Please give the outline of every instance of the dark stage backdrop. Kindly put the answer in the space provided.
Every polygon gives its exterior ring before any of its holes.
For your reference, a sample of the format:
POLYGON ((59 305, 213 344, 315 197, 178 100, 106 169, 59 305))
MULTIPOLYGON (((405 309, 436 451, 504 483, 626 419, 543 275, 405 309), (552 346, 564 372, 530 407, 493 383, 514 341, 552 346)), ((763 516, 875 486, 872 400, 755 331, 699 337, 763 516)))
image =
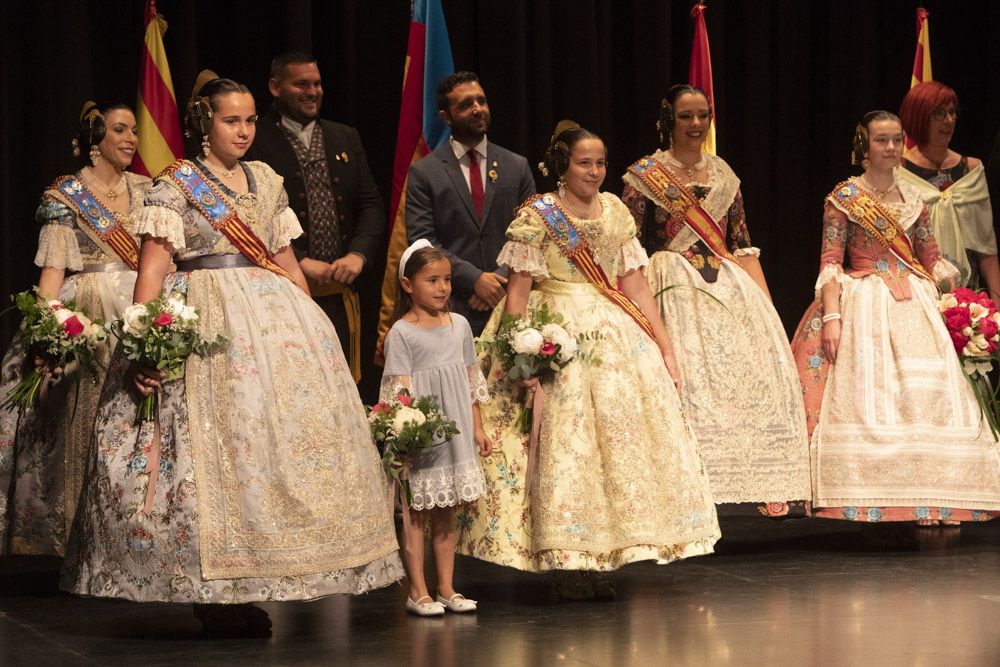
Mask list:
MULTIPOLYGON (((915 42, 915 2, 858 0, 709 1, 706 15, 713 55, 720 152, 742 179, 749 226, 785 327, 791 330, 810 299, 817 272, 822 197, 850 172, 849 145, 855 122, 869 108, 897 109, 909 85, 915 42)), ((538 162, 557 119, 571 117, 602 134, 610 150, 608 190, 619 194, 624 167, 656 146, 654 123, 660 97, 670 83, 686 80, 692 34, 691 0, 509 0, 494 2, 443 1, 456 67, 479 72, 494 116, 490 138, 538 162)), ((78 111, 86 98, 135 100, 143 32, 144 0, 42 2, 3 4, 0 43, 0 303, 38 279, 33 260, 38 232, 32 217, 39 193, 51 179, 76 167, 68 147, 78 111)), ((284 48, 311 50, 318 58, 326 88, 323 116, 358 126, 384 198, 388 198, 410 8, 407 0, 294 0, 267 2, 159 0, 159 10, 170 22, 166 45, 179 104, 184 105, 199 68, 208 67, 251 86, 261 110, 269 104, 266 83, 269 59, 284 48)), ((963 107, 953 148, 984 158, 1000 125, 1000 3, 928 1, 934 76, 957 89, 963 107)), ((0 344, 4 346, 17 322, 10 314, 0 324, 0 344)))

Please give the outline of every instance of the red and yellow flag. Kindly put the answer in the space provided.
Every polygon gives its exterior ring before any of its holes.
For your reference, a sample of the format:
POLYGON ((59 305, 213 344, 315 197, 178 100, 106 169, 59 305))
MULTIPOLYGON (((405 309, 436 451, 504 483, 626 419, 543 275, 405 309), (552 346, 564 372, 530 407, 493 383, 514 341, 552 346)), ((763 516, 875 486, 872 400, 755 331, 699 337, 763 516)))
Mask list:
POLYGON ((154 177, 163 169, 176 160, 185 157, 177 104, 162 37, 167 29, 167 21, 157 13, 155 0, 148 0, 145 15, 145 34, 136 113, 139 133, 137 151, 132 167, 133 172, 154 177))
POLYGON ((407 55, 404 67, 403 87, 396 144, 389 214, 390 235, 383 283, 376 355, 376 363, 382 363, 383 340, 388 331, 395 306, 399 260, 408 245, 405 224, 405 194, 409 166, 448 140, 450 131, 438 114, 436 90, 439 81, 454 71, 449 37, 440 0, 413 0, 407 55))
POLYGON ((704 14, 707 5, 699 2, 695 4, 691 11, 695 26, 690 63, 689 76, 689 84, 700 88, 706 92, 713 117, 704 146, 705 151, 712 154, 716 154, 716 141, 717 109, 714 102, 714 90, 709 41, 704 14))
POLYGON ((931 62, 931 58, 929 38, 929 24, 928 20, 929 14, 925 8, 921 7, 916 9, 916 33, 917 37, 916 50, 911 81, 911 88, 921 83, 933 80, 931 62))

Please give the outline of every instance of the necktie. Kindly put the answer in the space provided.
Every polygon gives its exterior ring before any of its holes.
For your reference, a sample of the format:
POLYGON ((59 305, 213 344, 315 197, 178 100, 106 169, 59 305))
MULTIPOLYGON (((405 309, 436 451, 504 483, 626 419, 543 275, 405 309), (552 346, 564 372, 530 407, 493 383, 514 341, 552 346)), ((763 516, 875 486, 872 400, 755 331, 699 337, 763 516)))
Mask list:
POLYGON ((482 177, 478 164, 478 155, 476 149, 470 149, 468 153, 470 160, 470 192, 472 201, 478 217, 480 220, 483 214, 484 192, 482 177))

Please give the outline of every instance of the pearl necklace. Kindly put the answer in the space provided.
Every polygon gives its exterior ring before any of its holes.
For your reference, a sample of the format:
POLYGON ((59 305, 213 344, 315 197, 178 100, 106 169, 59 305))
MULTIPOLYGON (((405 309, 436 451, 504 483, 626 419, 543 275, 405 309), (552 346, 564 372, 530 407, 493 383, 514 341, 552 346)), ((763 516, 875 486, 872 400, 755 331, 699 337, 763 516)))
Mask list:
POLYGON ((706 161, 703 156, 694 165, 689 165, 679 160, 668 150, 666 154, 669 163, 673 166, 681 168, 687 176, 689 180, 693 178, 696 173, 706 167, 706 161))
POLYGON ((121 175, 117 183, 113 186, 109 186, 98 179, 91 168, 85 168, 80 171, 86 181, 100 191, 101 196, 105 198, 109 201, 113 202, 127 189, 127 185, 124 174, 121 175))
POLYGON ((206 159, 202 163, 206 165, 212 172, 224 178, 234 178, 240 169, 239 161, 234 168, 230 169, 215 165, 206 159))

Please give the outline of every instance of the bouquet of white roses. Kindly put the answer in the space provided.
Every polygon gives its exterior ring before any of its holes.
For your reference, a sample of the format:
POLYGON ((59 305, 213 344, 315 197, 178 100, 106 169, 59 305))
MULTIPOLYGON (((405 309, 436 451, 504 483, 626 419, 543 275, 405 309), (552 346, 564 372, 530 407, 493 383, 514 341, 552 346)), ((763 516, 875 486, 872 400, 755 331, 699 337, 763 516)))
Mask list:
MULTIPOLYGON (((24 315, 23 334, 30 350, 44 357, 54 368, 62 368, 68 363, 75 359, 83 369, 96 377, 95 349, 107 334, 102 326, 93 322, 71 301, 51 300, 43 303, 35 289, 12 295, 16 308, 24 315)), ((0 408, 17 407, 19 411, 30 410, 36 403, 46 370, 36 367, 9 392, 0 408)))
MULTIPOLYGON (((195 308, 176 298, 167 298, 161 293, 158 297, 145 304, 134 304, 125 309, 123 318, 112 323, 109 328, 115 336, 119 338, 126 358, 141 366, 165 371, 165 382, 183 377, 185 361, 192 353, 204 355, 225 345, 228 339, 220 333, 213 342, 203 339, 197 331, 198 315, 195 308)), ((157 393, 153 392, 141 400, 136 418, 136 423, 153 420, 156 413, 158 398, 157 393)))
MULTIPOLYGON (((550 376, 558 372, 575 358, 582 357, 580 343, 585 340, 596 340, 602 337, 598 332, 580 333, 574 336, 567 329, 561 314, 551 312, 546 304, 542 304, 529 318, 508 314, 503 314, 495 338, 478 340, 479 348, 490 351, 499 361, 506 375, 512 380, 524 380, 529 378, 550 376)), ((516 423, 523 432, 529 432, 532 421, 532 407, 523 407, 516 423)), ((588 360, 599 363, 599 359, 590 354, 588 360)))
POLYGON ((404 388, 393 400, 376 403, 370 410, 368 419, 373 439, 382 451, 382 461, 388 475, 401 483, 406 495, 407 504, 411 505, 413 500, 408 478, 408 461, 414 452, 448 442, 459 433, 455 422, 447 419, 438 407, 436 398, 432 396, 414 398, 404 388))

